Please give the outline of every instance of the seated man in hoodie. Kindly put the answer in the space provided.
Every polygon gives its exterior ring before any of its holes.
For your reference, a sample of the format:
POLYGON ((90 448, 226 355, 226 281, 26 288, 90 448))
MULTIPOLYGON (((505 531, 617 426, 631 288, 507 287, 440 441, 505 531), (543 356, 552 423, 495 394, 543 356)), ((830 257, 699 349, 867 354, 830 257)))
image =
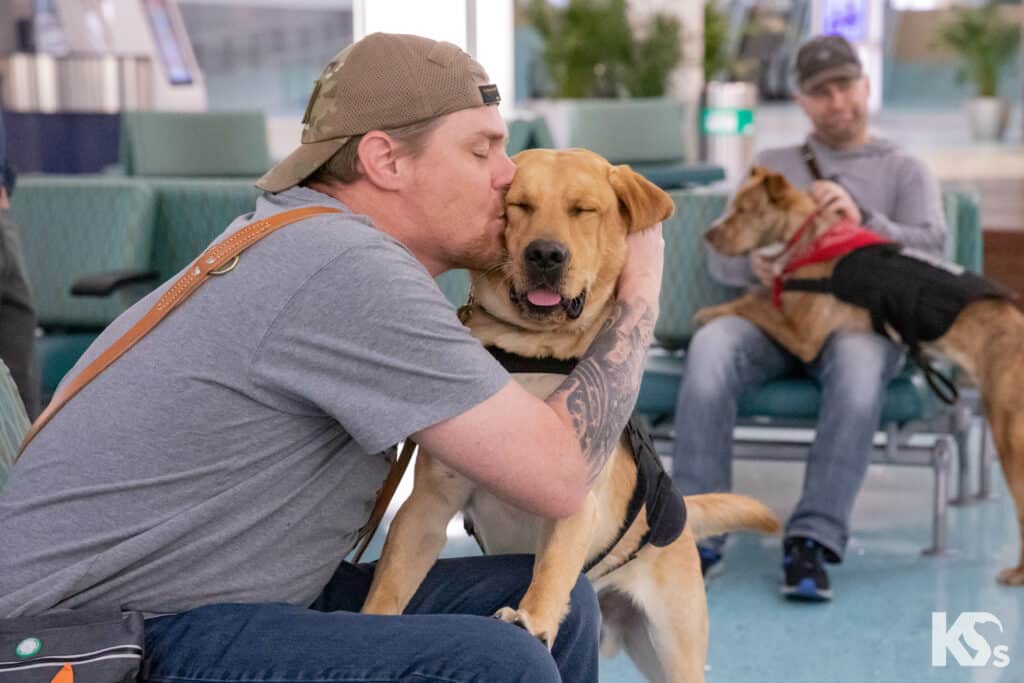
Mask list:
MULTIPOLYGON (((791 373, 806 372, 820 384, 822 395, 815 439, 809 452, 802 495, 785 528, 782 591, 787 597, 818 601, 832 598, 824 562, 840 563, 849 537, 849 516, 865 475, 887 385, 902 367, 903 355, 899 346, 876 334, 839 332, 830 337, 818 358, 805 365, 744 318, 722 317, 700 329, 690 344, 676 412, 673 479, 684 494, 731 489, 732 434, 736 419, 738 397, 748 388, 791 373)), ((783 174, 796 186, 810 191, 818 206, 831 205, 851 219, 906 246, 942 257, 946 238, 939 185, 923 163, 867 129, 867 107, 870 85, 854 48, 840 36, 819 36, 802 45, 796 62, 797 100, 813 127, 804 144, 762 151, 754 162, 783 174)), ((774 275, 770 263, 762 256, 727 258, 708 250, 709 271, 724 284, 743 287, 770 286, 774 275)), ((704 540, 700 555, 705 572, 721 559, 724 538, 704 540)))

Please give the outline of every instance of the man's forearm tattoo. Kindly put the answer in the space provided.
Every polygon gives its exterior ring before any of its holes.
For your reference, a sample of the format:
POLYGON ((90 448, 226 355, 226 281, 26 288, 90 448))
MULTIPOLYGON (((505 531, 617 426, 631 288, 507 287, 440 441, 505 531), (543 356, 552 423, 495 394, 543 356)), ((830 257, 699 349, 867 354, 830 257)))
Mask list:
POLYGON ((572 418, 574 428, 590 470, 588 481, 593 482, 614 451, 615 446, 634 408, 639 389, 642 368, 653 328, 655 315, 648 305, 637 302, 618 302, 610 317, 574 370, 552 396, 564 396, 567 410, 572 418))

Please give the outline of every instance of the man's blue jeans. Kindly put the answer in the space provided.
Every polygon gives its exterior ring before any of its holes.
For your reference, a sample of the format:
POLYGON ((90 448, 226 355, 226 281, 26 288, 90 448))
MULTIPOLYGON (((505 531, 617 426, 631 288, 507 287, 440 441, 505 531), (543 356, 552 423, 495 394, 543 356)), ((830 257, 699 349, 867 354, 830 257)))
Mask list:
MULTIPOLYGON (((821 404, 814 443, 809 450, 801 499, 786 525, 785 535, 811 537, 831 551, 833 561, 840 561, 848 541, 850 513, 868 467, 873 436, 878 427, 886 386, 902 367, 903 353, 897 345, 874 333, 835 332, 827 341, 817 359, 805 365, 744 318, 722 316, 698 330, 687 351, 686 366, 675 414, 675 443, 673 453, 673 480, 684 494, 732 490, 732 441, 739 396, 748 388, 804 369, 821 387, 821 404)), ((700 541, 720 551, 724 537, 700 541)))
POLYGON ((530 555, 474 557, 440 560, 430 572, 402 616, 374 616, 358 614, 370 586, 374 566, 343 563, 316 602, 309 609, 286 604, 235 604, 213 605, 146 621, 146 680, 172 682, 292 683, 434 681, 449 683, 496 682, 596 681, 600 620, 596 596, 588 581, 581 577, 572 591, 569 613, 561 625, 552 652, 524 630, 490 617, 500 607, 518 604, 532 576, 533 559, 530 555))

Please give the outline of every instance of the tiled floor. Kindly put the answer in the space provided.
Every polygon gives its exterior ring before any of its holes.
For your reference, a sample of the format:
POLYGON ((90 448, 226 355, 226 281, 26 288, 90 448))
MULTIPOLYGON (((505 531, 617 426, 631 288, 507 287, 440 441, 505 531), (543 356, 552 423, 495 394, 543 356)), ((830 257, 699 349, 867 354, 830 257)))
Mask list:
MULTIPOLYGON (((836 599, 828 604, 793 604, 779 597, 780 540, 736 535, 727 548, 723 572, 708 583, 711 630, 706 680, 724 682, 846 683, 939 681, 983 683, 1024 683, 1024 588, 1011 589, 995 584, 994 575, 1017 558, 1019 538, 1012 506, 997 466, 993 469, 996 499, 950 510, 950 550, 942 557, 921 556, 930 536, 931 470, 872 466, 854 512, 853 533, 845 562, 830 571, 836 599), (990 612, 1002 622, 1002 633, 992 624, 979 625, 978 632, 993 645, 1007 645, 1010 661, 1007 667, 960 668, 951 658, 946 669, 931 666, 932 611, 947 611, 950 626, 961 612, 990 612)), ((784 518, 800 492, 802 464, 743 461, 735 465, 735 490, 760 498, 784 518)), ((602 661, 601 683, 625 683, 643 680, 627 657, 602 661)), ((476 553, 475 544, 464 536, 458 523, 451 524, 445 555, 476 553)), ((379 533, 367 557, 378 554, 384 533, 379 533)), ((397 497, 407 495, 408 481, 397 497)))

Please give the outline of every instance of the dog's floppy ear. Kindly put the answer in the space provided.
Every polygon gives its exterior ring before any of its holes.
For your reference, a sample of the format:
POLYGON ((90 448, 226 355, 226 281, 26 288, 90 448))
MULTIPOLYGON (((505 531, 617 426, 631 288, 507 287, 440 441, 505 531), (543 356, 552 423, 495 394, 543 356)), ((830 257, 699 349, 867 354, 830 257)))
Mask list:
POLYGON ((675 207, 673 202, 667 193, 633 170, 627 165, 617 165, 609 169, 609 181, 618 198, 620 210, 623 214, 628 231, 646 228, 673 215, 675 207))
POLYGON ((772 203, 785 206, 789 204, 789 197, 791 186, 785 177, 781 174, 772 172, 765 170, 763 184, 772 203))

